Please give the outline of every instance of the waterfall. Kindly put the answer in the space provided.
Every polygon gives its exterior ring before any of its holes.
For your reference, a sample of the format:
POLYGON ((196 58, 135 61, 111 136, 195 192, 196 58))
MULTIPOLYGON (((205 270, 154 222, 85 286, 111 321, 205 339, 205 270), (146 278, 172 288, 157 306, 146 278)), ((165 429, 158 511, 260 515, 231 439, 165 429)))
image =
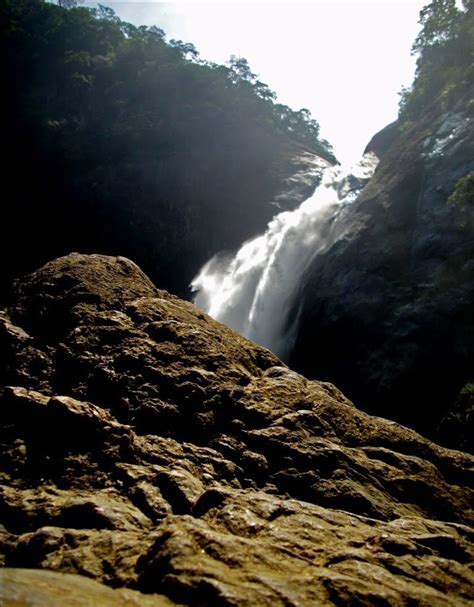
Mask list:
POLYGON ((264 234, 245 243, 235 255, 218 254, 208 261, 190 284, 195 293, 194 303, 214 318, 233 328, 246 337, 268 348, 284 359, 291 342, 292 335, 297 325, 297 317, 289 318, 290 311, 295 309, 295 297, 306 269, 316 256, 337 239, 337 219, 343 209, 353 201, 375 171, 378 160, 373 153, 365 154, 359 163, 347 170, 340 166, 332 167, 326 170, 320 185, 312 196, 306 200, 295 210, 281 212, 270 221, 264 234))

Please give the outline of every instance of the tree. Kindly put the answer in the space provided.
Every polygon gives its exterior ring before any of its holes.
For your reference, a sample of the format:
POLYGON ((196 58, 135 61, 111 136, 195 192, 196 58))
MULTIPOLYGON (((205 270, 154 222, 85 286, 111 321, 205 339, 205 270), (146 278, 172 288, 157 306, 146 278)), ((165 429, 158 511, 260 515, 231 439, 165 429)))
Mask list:
POLYGON ((421 54, 428 49, 439 46, 448 41, 454 38, 458 29, 462 12, 457 8, 455 0, 434 0, 420 11, 419 23, 423 26, 412 47, 412 54, 421 54))
POLYGON ((183 56, 189 59, 198 59, 199 53, 193 44, 185 42, 180 40, 173 39, 169 41, 169 46, 177 49, 181 52, 183 56))
POLYGON ((148 28, 149 33, 154 36, 154 37, 162 40, 164 39, 166 35, 163 29, 160 28, 155 25, 153 25, 148 28))
POLYGON ((254 83, 254 89, 256 93, 261 99, 269 101, 274 101, 277 97, 276 93, 269 88, 268 85, 258 80, 254 83))
POLYGON ((95 16, 99 19, 116 23, 120 23, 120 19, 116 15, 114 10, 109 7, 99 4, 98 3, 98 7, 95 11, 95 16))
POLYGON ((58 5, 62 7, 67 9, 76 7, 79 4, 83 4, 85 0, 58 0, 58 5))
POLYGON ((438 103, 441 111, 447 111, 458 99, 466 99, 467 106, 471 95, 469 91, 474 75, 473 55, 474 51, 474 0, 463 0, 462 4, 456 0, 433 0, 421 10, 419 23, 423 26, 412 47, 412 53, 417 55, 417 68, 414 82, 411 87, 402 89, 400 96, 400 117, 407 128, 429 104, 438 103))
POLYGON ((232 80, 235 82, 239 81, 244 81, 254 83, 257 77, 257 74, 253 73, 250 68, 248 61, 246 58, 233 55, 232 54, 228 62, 229 67, 232 73, 232 80))

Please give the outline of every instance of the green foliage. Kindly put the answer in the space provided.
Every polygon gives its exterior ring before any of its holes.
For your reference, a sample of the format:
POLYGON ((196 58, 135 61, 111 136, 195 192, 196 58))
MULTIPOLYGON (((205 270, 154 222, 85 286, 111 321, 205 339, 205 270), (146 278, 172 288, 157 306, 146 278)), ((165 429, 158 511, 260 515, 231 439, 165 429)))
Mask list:
POLYGON ((457 206, 457 207, 466 209, 469 207, 474 210, 474 171, 471 171, 457 182, 453 191, 448 200, 449 203, 457 206))
POLYGON ((452 193, 448 199, 448 204, 452 206, 456 214, 456 218, 455 222, 458 227, 471 238, 474 236, 474 171, 471 171, 457 182, 452 193))
POLYGON ((452 40, 456 36, 458 31, 461 12, 456 6, 455 0, 433 0, 430 4, 421 9, 419 22, 422 28, 413 45, 412 50, 413 53, 425 53, 428 49, 442 45, 452 40))
MULTIPOLYGON (((319 140, 317 124, 306 109, 294 111, 287 107, 274 104, 276 94, 252 72, 246 58, 232 56, 227 67, 200 60, 198 52, 193 44, 173 39, 166 43, 164 31, 157 27, 137 27, 119 20, 112 9, 99 4, 97 9, 89 10, 78 8, 65 12, 40 0, 4 0, 11 32, 18 28, 25 36, 11 47, 11 51, 25 51, 25 43, 35 48, 37 54, 35 76, 43 80, 41 89, 61 87, 61 92, 53 99, 58 102, 60 96, 71 97, 62 86, 67 80, 92 86, 89 102, 103 101, 111 78, 115 78, 122 97, 133 96, 137 113, 146 105, 154 105, 162 112, 169 102, 178 103, 177 111, 191 111, 193 122, 202 119, 202 105, 206 106, 206 115, 210 104, 218 115, 227 115, 228 122, 243 120, 239 127, 245 128, 262 127, 275 130, 296 142, 300 142, 334 161, 330 145, 319 140), (133 90, 137 85, 141 94, 133 90)), ((60 5, 71 7, 76 6, 77 0, 61 0, 60 5)), ((55 112, 65 109, 62 100, 53 107, 55 112)), ((184 115, 179 117, 190 123, 184 115)), ((116 97, 119 90, 113 90, 116 97)))
POLYGON ((420 22, 422 28, 413 45, 412 52, 417 55, 417 70, 415 80, 412 87, 402 89, 400 96, 400 117, 402 125, 413 121, 430 106, 437 103, 441 111, 449 110, 460 97, 466 97, 472 89, 474 78, 474 5, 472 0, 465 0, 462 9, 458 8, 455 0, 434 0, 420 11, 420 22))
POLYGON ((474 382, 467 382, 461 389, 459 395, 459 401, 464 402, 468 401, 472 407, 473 405, 474 407, 474 382))
POLYGON ((438 428, 439 436, 444 443, 453 448, 462 450, 467 452, 474 453, 474 382, 467 382, 461 388, 453 406, 449 407, 448 412, 438 428))

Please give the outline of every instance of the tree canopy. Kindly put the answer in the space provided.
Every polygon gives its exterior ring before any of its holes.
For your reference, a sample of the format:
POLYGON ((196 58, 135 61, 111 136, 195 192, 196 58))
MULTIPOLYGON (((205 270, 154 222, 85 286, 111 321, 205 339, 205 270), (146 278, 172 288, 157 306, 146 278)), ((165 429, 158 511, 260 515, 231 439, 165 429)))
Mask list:
POLYGON ((419 22, 422 28, 415 41, 412 48, 412 52, 422 54, 431 48, 442 45, 450 41, 456 36, 462 12, 457 8, 455 0, 433 0, 432 3, 426 6, 421 10, 419 22))

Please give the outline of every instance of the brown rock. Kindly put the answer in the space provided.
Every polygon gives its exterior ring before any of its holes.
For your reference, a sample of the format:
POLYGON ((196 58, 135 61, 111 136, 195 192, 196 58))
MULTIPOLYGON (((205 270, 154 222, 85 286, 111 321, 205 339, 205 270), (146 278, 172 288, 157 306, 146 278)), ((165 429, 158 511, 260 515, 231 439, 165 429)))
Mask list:
POLYGON ((438 446, 398 424, 360 412, 331 384, 310 381, 286 368, 274 355, 209 318, 191 305, 154 288, 133 263, 110 257, 73 255, 51 262, 19 284, 10 309, 0 314, 0 357, 1 463, 0 549, 5 566, 45 569, 84 575, 106 584, 166 595, 172 604, 201 605, 467 605, 472 599, 473 577, 468 564, 473 554, 473 457, 438 446))
POLYGON ((291 500, 278 500, 263 493, 228 491, 219 505, 211 508, 199 518, 185 517, 165 521, 154 544, 138 563, 139 575, 138 586, 146 591, 160 591, 185 604, 193 604, 193 593, 198 586, 206 605, 330 605, 334 604, 387 605, 417 604, 424 605, 469 605, 474 596, 472 589, 473 575, 465 565, 473 556, 468 529, 457 525, 449 525, 415 517, 405 517, 386 523, 291 500))
POLYGON ((84 607, 88 606, 101 607, 166 607, 175 605, 165 597, 157 595, 147 596, 130 590, 122 589, 113 590, 94 581, 81 576, 47 571, 7 568, 0 571, 0 602, 6 607, 40 607, 44 606, 53 607, 84 607))

